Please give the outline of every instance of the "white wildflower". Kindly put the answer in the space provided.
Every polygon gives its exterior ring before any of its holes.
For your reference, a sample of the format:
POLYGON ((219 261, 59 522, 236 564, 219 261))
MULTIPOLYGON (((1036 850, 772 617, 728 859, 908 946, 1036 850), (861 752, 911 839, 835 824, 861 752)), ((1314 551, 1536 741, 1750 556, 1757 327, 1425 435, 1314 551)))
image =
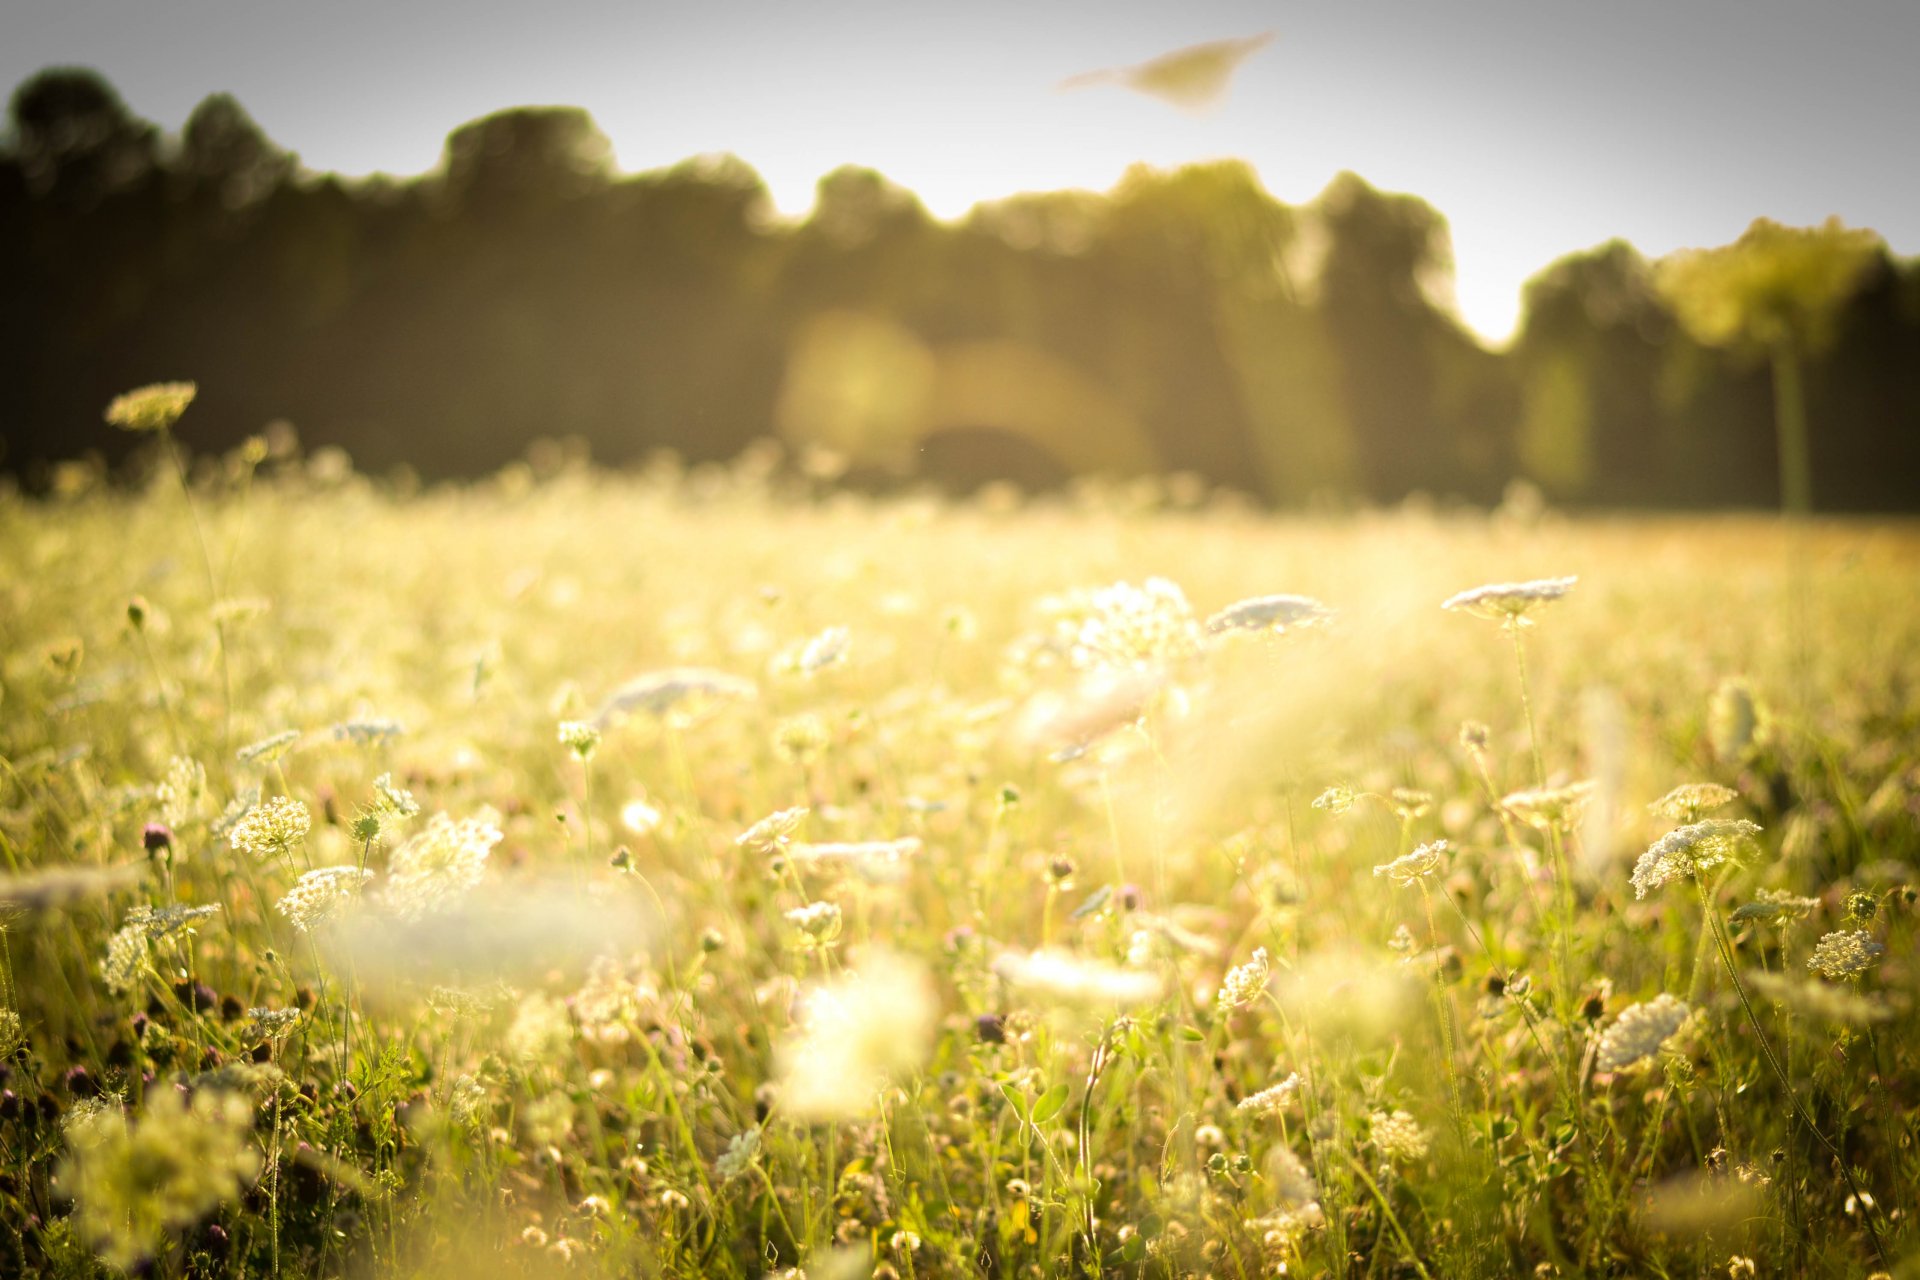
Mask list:
POLYGON ((777 1048, 781 1105, 784 1112, 804 1121, 853 1120, 873 1113, 878 1093, 893 1079, 920 1066, 930 1049, 939 1013, 932 985, 921 966, 901 956, 873 955, 838 980, 813 986, 802 993, 798 1026, 777 1048))
POLYGON ((1237 632, 1281 634, 1291 630, 1325 623, 1333 617, 1333 612, 1317 600, 1304 595, 1276 594, 1245 599, 1228 606, 1208 619, 1204 627, 1210 635, 1237 632))
POLYGON ((276 796, 251 808, 233 827, 229 835, 230 847, 261 859, 287 856, 305 840, 311 827, 311 815, 304 803, 285 796, 276 796))
POLYGON ((503 837, 491 814, 457 821, 443 813, 434 815, 424 830, 394 851, 389 863, 387 899, 402 918, 417 919, 461 896, 480 882, 491 851, 503 837))
POLYGON ((1616 1071, 1653 1056, 1682 1028, 1692 1011, 1688 1005, 1670 994, 1663 993, 1651 1001, 1634 1004, 1625 1009, 1600 1039, 1594 1063, 1599 1070, 1616 1071))
POLYGON ((1865 931, 1845 930, 1827 933, 1816 946, 1807 967, 1822 976, 1834 980, 1851 979, 1859 976, 1878 963, 1886 948, 1865 931))
POLYGON ((305 933, 333 915, 358 896, 364 884, 372 878, 372 873, 352 865, 339 865, 315 869, 304 873, 289 892, 276 904, 276 909, 291 922, 295 929, 305 933))
POLYGON ((1243 1007, 1259 997, 1266 989, 1271 972, 1268 956, 1265 948, 1256 948, 1249 961, 1230 970, 1223 979, 1217 995, 1217 1003, 1220 1011, 1243 1007))
POLYGON ((1389 863, 1375 866, 1373 870, 1376 876, 1385 875, 1398 884, 1408 885, 1439 872, 1444 866, 1450 847, 1449 842, 1443 839, 1423 844, 1389 863))
POLYGON ((1531 626, 1530 613, 1545 604, 1562 599, 1578 580, 1570 576, 1513 583, 1494 583, 1459 592, 1442 603, 1444 610, 1466 612, 1513 627, 1531 626))
POLYGON ((1104 964, 1058 950, 1042 950, 1028 953, 1004 952, 992 964, 995 972, 1017 990, 1066 1005, 1130 1007, 1151 1002, 1162 994, 1163 984, 1159 974, 1104 964))
POLYGON ((1648 891, 1735 859, 1742 847, 1750 843, 1762 830, 1757 824, 1745 819, 1706 819, 1674 830, 1655 842, 1637 861, 1630 879, 1638 898, 1644 898, 1648 891))

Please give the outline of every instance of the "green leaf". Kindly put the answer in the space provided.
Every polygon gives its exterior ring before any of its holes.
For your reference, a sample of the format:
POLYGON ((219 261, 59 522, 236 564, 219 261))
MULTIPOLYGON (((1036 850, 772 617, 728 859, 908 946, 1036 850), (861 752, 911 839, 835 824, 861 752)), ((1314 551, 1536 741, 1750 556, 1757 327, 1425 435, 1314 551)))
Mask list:
POLYGON ((1056 1084, 1046 1091, 1034 1104, 1030 1117, 1030 1123, 1037 1125, 1048 1121, 1058 1115, 1067 1102, 1070 1090, 1065 1082, 1056 1084))

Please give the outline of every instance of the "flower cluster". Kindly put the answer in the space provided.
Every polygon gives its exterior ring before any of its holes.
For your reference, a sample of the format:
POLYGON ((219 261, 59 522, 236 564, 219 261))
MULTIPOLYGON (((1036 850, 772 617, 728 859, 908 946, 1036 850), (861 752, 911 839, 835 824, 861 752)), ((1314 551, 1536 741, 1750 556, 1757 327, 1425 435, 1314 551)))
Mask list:
POLYGON ((1559 787, 1527 789, 1509 794, 1499 802, 1502 808, 1538 830, 1545 831, 1556 830, 1567 831, 1577 824, 1597 790, 1597 784, 1589 779, 1559 787))
POLYGON ((1149 667, 1190 657, 1199 651, 1201 631, 1182 589, 1168 579, 1153 577, 1140 586, 1122 582, 1087 593, 1072 619, 1068 651, 1071 664, 1083 670, 1149 667))
POLYGON ((1826 934, 1816 946, 1808 964, 1810 970, 1834 981, 1858 977, 1876 964, 1885 951, 1884 945, 1873 939, 1866 931, 1844 930, 1826 934))
POLYGON ((430 819, 427 828, 396 849, 389 863, 387 899, 402 918, 416 919, 428 914, 479 884, 492 849, 504 837, 490 814, 458 821, 441 812, 430 819))
POLYGON ((373 877, 371 873, 353 865, 339 865, 315 869, 302 875, 291 890, 276 903, 276 909, 291 922, 296 931, 307 932, 333 915, 358 896, 365 883, 373 877))
POLYGON ((1599 1070, 1616 1071, 1653 1056, 1681 1029, 1692 1011, 1688 1005, 1670 994, 1663 993, 1651 1001, 1628 1006, 1601 1037, 1595 1057, 1595 1065, 1599 1070))
POLYGON ((1756 823, 1743 819, 1706 819, 1674 830, 1655 842, 1637 861, 1630 878, 1637 898, 1644 898, 1649 891, 1735 859, 1742 847, 1750 843, 1762 830, 1756 823))
POLYGON ((996 959, 992 969, 1013 988, 1065 1005, 1126 1007, 1151 1002, 1160 996, 1164 986, 1158 974, 1104 964, 1058 950, 1041 950, 1028 953, 1005 952, 996 959))
POLYGON ((1738 798, 1738 793, 1722 785, 1710 783, 1690 783, 1680 785, 1649 805, 1648 809, 1651 814, 1675 821, 1691 823, 1697 820, 1701 814, 1720 808, 1738 798))
POLYGON ((1264 948, 1256 948, 1249 961, 1230 970, 1223 979, 1217 997, 1218 1006, 1222 1012, 1249 1004, 1265 991, 1271 974, 1271 969, 1267 952, 1264 948))
POLYGON ((311 827, 311 815, 304 803, 285 796, 276 796, 253 807, 233 826, 229 834, 230 847, 260 859, 286 857, 306 839, 311 827))
POLYGON ((1370 1115, 1369 1130, 1373 1145, 1385 1160, 1400 1162, 1412 1162, 1425 1158, 1429 1149, 1429 1137, 1411 1114, 1403 1110, 1396 1110, 1392 1112, 1376 1111, 1370 1115))

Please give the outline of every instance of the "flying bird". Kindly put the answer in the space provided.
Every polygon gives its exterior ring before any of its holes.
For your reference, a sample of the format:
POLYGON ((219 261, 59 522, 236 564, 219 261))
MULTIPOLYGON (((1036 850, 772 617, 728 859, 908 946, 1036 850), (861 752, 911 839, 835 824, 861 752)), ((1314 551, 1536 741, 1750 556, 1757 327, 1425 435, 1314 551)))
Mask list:
POLYGON ((1246 59, 1275 39, 1272 31, 1255 35, 1211 41, 1179 49, 1133 66, 1102 69, 1069 77, 1056 87, 1064 91, 1105 84, 1116 84, 1160 99, 1186 111, 1199 111, 1215 105, 1224 94, 1232 75, 1246 59))

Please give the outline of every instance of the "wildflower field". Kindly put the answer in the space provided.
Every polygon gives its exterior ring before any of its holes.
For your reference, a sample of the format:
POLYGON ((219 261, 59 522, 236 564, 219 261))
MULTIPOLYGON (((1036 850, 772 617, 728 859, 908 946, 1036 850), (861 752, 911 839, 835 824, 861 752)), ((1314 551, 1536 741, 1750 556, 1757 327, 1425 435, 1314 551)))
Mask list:
POLYGON ((610 475, 563 463, 412 493, 341 465, 256 449, 114 488, 74 481, 52 499, 0 498, 0 943, 0 1275, 306 1276, 1850 1276, 1915 1274, 1920 1082, 1914 1038, 1916 858, 1920 856, 1920 528, 1895 524, 1561 517, 1546 511, 1271 517, 1177 484, 1090 488, 1053 500, 837 495, 757 454, 727 469, 610 475))

